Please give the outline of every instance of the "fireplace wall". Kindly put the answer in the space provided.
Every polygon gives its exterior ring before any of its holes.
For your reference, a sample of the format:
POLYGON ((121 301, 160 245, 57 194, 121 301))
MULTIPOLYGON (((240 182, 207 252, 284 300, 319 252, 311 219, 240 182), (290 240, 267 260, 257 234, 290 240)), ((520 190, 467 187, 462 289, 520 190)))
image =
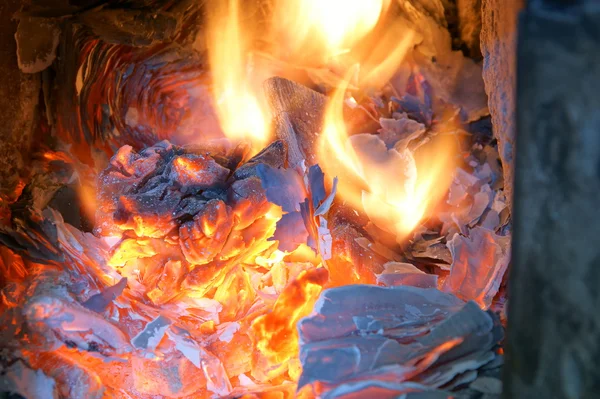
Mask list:
POLYGON ((13 19, 13 15, 21 8, 21 0, 5 0, 0 3, 0 94, 0 148, 0 209, 4 202, 15 198, 16 190, 19 185, 20 178, 25 177, 29 151, 32 142, 31 138, 37 121, 41 84, 41 74, 30 74, 22 72, 18 67, 17 56, 17 47, 14 37, 17 27, 17 21, 13 19))
POLYGON ((483 74, 495 136, 498 140, 499 152, 503 165, 503 170, 508 203, 510 208, 512 200, 512 185, 514 173, 514 158, 516 122, 516 106, 515 102, 517 23, 517 17, 524 4, 524 0, 505 1, 501 0, 483 0, 481 11, 482 19, 481 42, 481 49, 484 57, 483 66, 483 74))

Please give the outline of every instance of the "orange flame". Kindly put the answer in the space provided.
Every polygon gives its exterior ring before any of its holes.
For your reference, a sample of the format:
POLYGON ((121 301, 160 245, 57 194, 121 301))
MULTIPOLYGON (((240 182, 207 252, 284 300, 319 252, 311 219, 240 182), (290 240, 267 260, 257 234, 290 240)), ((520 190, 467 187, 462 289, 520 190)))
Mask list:
MULTIPOLYGON (((356 75, 356 84, 364 88, 378 88, 392 76, 413 41, 414 35, 396 18, 372 35, 388 8, 391 0, 328 0, 293 0, 273 2, 268 28, 262 33, 258 22, 250 26, 241 17, 242 3, 238 0, 214 0, 209 8, 207 28, 207 46, 217 112, 222 130, 230 139, 250 142, 255 153, 265 147, 271 135, 270 126, 271 114, 262 89, 262 82, 275 74, 292 75, 300 68, 325 67, 344 73, 353 65, 361 64, 361 73, 356 75), (259 51, 268 53, 276 59, 269 62, 254 62, 259 51)), ((252 15, 248 5, 244 4, 244 14, 252 15)))
POLYGON ((95 179, 93 178, 94 173, 90 168, 83 164, 75 157, 70 153, 62 151, 47 150, 43 154, 43 159, 49 163, 55 161, 60 161, 66 164, 72 165, 78 177, 79 183, 76 188, 80 200, 79 202, 82 212, 88 220, 94 220, 96 209, 97 211, 95 179))
POLYGON ((360 69, 353 78, 355 85, 362 88, 379 88, 395 73, 407 50, 414 41, 415 33, 407 27, 403 20, 396 16, 389 18, 390 0, 331 0, 327 1, 315 0, 290 0, 283 2, 277 2, 273 13, 271 33, 273 46, 271 50, 274 55, 292 64, 307 67, 325 67, 343 74, 355 65, 360 65, 360 69))
POLYGON ((213 2, 214 6, 211 10, 208 20, 207 44, 210 67, 213 79, 213 88, 216 98, 217 114, 222 128, 227 137, 236 140, 245 140, 250 142, 256 152, 263 148, 269 139, 269 130, 268 126, 270 119, 268 109, 262 95, 262 80, 255 75, 252 69, 251 50, 253 36, 251 29, 244 29, 240 16, 240 10, 241 6, 239 0, 218 0, 213 2))
POLYGON ((327 109, 319 150, 319 162, 326 174, 340 177, 338 189, 341 197, 356 209, 364 209, 374 224, 383 229, 395 234, 398 241, 403 240, 429 213, 451 184, 451 174, 447 172, 453 168, 453 142, 447 136, 439 136, 421 150, 422 154, 417 159, 409 148, 399 148, 387 149, 383 141, 372 135, 361 135, 349 138, 343 119, 343 105, 345 93, 348 84, 347 80, 334 94, 327 109))

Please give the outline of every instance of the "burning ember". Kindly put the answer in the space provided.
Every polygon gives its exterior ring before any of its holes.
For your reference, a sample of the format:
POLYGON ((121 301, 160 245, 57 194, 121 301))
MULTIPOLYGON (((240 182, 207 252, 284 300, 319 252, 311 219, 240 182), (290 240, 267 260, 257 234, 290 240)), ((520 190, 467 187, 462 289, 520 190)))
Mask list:
POLYGON ((30 181, 10 208, 9 221, 0 234, 3 357, 1 390, 31 398, 181 398, 388 397, 424 393, 446 398, 478 377, 493 374, 501 364, 502 325, 497 313, 504 309, 504 276, 510 260, 508 217, 495 142, 474 129, 487 114, 480 66, 451 47, 450 33, 436 18, 405 1, 330 1, 246 2, 214 0, 203 5, 173 2, 163 7, 125 43, 105 31, 114 21, 143 20, 146 12, 99 7, 96 19, 87 12, 82 19, 91 29, 71 25, 60 39, 73 45, 56 64, 57 79, 66 85, 56 88, 56 131, 60 144, 37 158, 30 181), (73 190, 73 202, 82 206, 79 216, 64 200, 65 190, 73 190), (170 37, 156 33, 168 20, 174 23, 170 37), (181 133, 194 125, 194 135, 181 133))

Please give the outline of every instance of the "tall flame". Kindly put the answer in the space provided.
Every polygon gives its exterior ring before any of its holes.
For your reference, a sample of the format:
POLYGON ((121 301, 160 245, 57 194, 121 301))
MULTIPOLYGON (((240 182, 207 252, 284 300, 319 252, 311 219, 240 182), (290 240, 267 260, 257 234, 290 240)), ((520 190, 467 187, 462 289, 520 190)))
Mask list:
POLYGON ((268 27, 262 27, 255 12, 239 0, 211 0, 208 7, 207 30, 207 44, 215 101, 220 124, 226 136, 232 139, 250 142, 255 152, 263 148, 269 141, 271 114, 265 100, 262 84, 267 78, 276 74, 284 76, 296 74, 297 68, 329 67, 342 75, 355 64, 361 65, 360 72, 353 77, 361 88, 378 88, 392 76, 413 41, 413 33, 407 30, 398 18, 393 18, 382 28, 380 23, 386 14, 391 0, 291 0, 272 2, 268 27), (271 62, 256 58, 256 54, 270 53, 271 62), (242 10, 249 21, 243 20, 241 16, 242 10))
POLYGON ((208 49, 218 112, 222 128, 229 138, 251 141, 256 152, 268 142, 270 115, 264 100, 261 84, 271 72, 265 64, 253 69, 252 56, 258 42, 267 43, 267 51, 285 61, 302 65, 329 65, 346 75, 331 101, 322 133, 319 161, 327 174, 341 177, 340 193, 353 207, 365 209, 370 218, 402 238, 427 216, 432 206, 450 184, 444 177, 451 164, 451 151, 444 148, 447 140, 439 138, 419 151, 425 155, 419 163, 408 148, 387 149, 375 141, 376 136, 365 136, 349 139, 343 122, 342 109, 345 93, 350 83, 364 89, 379 88, 388 81, 397 69, 415 40, 415 33, 407 28, 400 18, 386 18, 390 0, 290 0, 271 3, 270 26, 258 35, 257 23, 249 28, 240 17, 241 5, 239 0, 213 0, 208 22, 208 49), (356 150, 356 146, 370 149, 372 153, 356 150))
POLYGON ((262 149, 269 139, 269 127, 270 116, 262 94, 262 79, 256 75, 256 71, 252 67, 251 49, 253 38, 253 31, 245 27, 240 17, 240 0, 217 0, 212 2, 211 12, 208 16, 207 32, 209 61, 213 82, 213 88, 216 98, 217 114, 222 128, 227 137, 237 140, 245 140, 251 143, 255 151, 262 149))
POLYGON ((334 70, 342 75, 356 64, 362 65, 353 78, 358 80, 354 83, 363 88, 379 88, 393 75, 414 39, 414 32, 408 29, 403 20, 395 15, 389 19, 390 0, 289 0, 275 2, 270 31, 271 53, 282 60, 300 67, 324 67, 334 70))

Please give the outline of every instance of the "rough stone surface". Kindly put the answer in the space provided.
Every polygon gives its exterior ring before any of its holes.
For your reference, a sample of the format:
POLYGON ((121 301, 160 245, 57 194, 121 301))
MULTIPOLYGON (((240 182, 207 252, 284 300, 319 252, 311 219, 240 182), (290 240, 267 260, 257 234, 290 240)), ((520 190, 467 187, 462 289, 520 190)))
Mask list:
POLYGON ((550 398, 599 398, 600 388, 600 247, 595 243, 600 231, 598 199, 600 195, 600 96, 600 3, 590 0, 575 5, 553 1, 551 5, 543 6, 549 2, 531 1, 521 20, 519 42, 518 65, 517 161, 515 180, 513 266, 509 284, 510 290, 505 386, 504 398, 519 399, 550 398))
POLYGON ((500 156, 503 164, 505 187, 509 208, 512 208, 512 193, 515 129, 515 94, 516 60, 517 17, 524 4, 524 0, 482 0, 482 15, 481 50, 484 58, 483 73, 491 116, 495 135, 498 140, 500 156))
POLYGON ((3 93, 0 97, 0 199, 9 199, 14 192, 27 163, 26 155, 30 146, 32 131, 34 127, 41 83, 39 75, 25 74, 19 70, 17 59, 17 47, 14 35, 17 29, 17 22, 12 19, 13 14, 20 9, 21 1, 17 0, 5 0, 0 3, 0 93, 3 93))

